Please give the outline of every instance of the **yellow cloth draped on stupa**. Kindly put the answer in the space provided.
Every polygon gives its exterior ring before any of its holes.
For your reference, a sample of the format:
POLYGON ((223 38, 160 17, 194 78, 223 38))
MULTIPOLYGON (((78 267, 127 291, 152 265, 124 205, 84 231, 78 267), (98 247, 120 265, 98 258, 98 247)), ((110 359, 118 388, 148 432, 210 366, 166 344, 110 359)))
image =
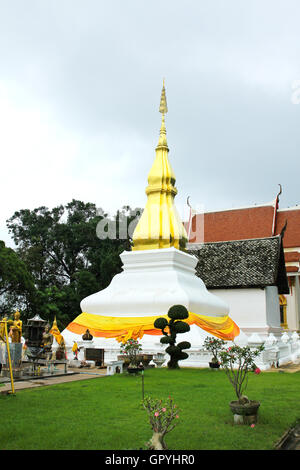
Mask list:
MULTIPOLYGON (((141 339, 144 334, 153 335, 162 335, 161 330, 154 328, 154 321, 158 318, 162 317, 168 319, 167 314, 163 315, 136 317, 115 317, 91 314, 87 313, 82 313, 72 322, 68 325, 68 329, 74 333, 79 334, 83 334, 87 327, 91 334, 96 337, 114 338, 120 342, 124 342, 131 338, 136 339, 141 339)), ((201 315, 189 312, 189 317, 185 321, 190 325, 196 325, 211 334, 225 340, 233 340, 239 333, 239 327, 232 321, 228 315, 217 317, 201 315)))

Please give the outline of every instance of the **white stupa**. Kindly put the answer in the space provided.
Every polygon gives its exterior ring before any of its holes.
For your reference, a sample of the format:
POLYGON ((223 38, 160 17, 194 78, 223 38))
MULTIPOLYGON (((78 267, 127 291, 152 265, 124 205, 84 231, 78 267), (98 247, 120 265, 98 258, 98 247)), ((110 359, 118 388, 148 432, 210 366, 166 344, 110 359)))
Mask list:
POLYGON ((160 107, 162 122, 155 160, 148 176, 148 185, 146 189, 147 203, 134 233, 132 251, 125 251, 120 255, 123 263, 123 271, 115 276, 108 287, 82 300, 81 305, 82 314, 75 318, 62 333, 66 343, 70 347, 74 341, 80 342, 83 333, 88 329, 93 336, 94 346, 105 349, 105 360, 115 359, 120 349, 120 341, 125 341, 130 338, 140 339, 144 352, 151 353, 163 352, 165 348, 160 343, 161 332, 153 327, 155 318, 166 316, 169 308, 174 305, 183 305, 189 310, 189 317, 186 321, 190 324, 190 331, 180 335, 180 341, 188 341, 192 344, 189 353, 189 359, 182 361, 182 366, 200 365, 197 356, 206 336, 213 335, 231 341, 240 333, 238 326, 230 319, 228 305, 207 290, 203 282, 195 273, 197 258, 183 251, 188 238, 185 229, 174 204, 174 198, 177 193, 175 186, 175 176, 168 158, 168 149, 164 116, 167 111, 165 89, 163 85, 160 107))

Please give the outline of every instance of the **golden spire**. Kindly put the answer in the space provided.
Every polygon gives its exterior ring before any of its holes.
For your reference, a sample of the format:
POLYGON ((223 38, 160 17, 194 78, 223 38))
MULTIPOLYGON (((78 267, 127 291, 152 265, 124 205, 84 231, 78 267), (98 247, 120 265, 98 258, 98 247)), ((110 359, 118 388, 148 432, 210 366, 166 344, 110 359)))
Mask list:
POLYGON ((174 204, 174 198, 177 193, 175 186, 175 175, 171 167, 168 156, 169 149, 167 143, 165 121, 165 115, 168 111, 164 81, 163 83, 159 111, 162 115, 162 120, 158 144, 156 148, 156 157, 148 176, 148 185, 146 189, 147 199, 146 206, 134 232, 133 237, 133 250, 142 250, 174 247, 178 249, 184 249, 187 239, 187 234, 174 204))

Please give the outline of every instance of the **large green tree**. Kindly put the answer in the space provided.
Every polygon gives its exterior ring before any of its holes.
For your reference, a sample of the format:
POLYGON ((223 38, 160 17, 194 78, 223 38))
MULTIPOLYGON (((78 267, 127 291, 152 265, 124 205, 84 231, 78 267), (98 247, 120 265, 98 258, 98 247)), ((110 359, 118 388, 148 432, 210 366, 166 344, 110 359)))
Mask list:
POLYGON ((80 313, 80 301, 85 297, 108 286, 113 276, 122 271, 122 264, 119 256, 122 251, 131 249, 131 238, 124 230, 124 225, 134 224, 141 209, 132 210, 126 205, 112 217, 92 203, 86 203, 73 199, 70 203, 56 207, 51 210, 44 206, 31 210, 26 209, 18 211, 7 221, 7 225, 17 247, 16 251, 28 268, 34 279, 36 291, 34 300, 29 301, 33 313, 38 313, 45 319, 52 320, 56 314, 59 326, 63 328, 80 313), (111 234, 107 228, 107 237, 105 237, 105 225, 115 227, 111 234))
POLYGON ((20 309, 27 313, 30 303, 34 301, 35 289, 34 280, 26 265, 14 250, 5 246, 4 242, 0 240, 0 315, 6 314, 11 315, 15 310, 20 309))

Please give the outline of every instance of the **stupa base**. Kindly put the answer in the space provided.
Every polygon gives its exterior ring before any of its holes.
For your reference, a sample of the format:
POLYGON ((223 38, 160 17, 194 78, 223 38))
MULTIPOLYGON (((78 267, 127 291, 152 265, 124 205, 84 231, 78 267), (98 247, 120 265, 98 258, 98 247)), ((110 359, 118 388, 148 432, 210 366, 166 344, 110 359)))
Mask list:
MULTIPOLYGON (((194 345, 188 350, 186 350, 190 358, 179 362, 180 367, 208 367, 211 359, 211 353, 204 350, 203 345, 204 341, 207 336, 214 337, 212 335, 192 324, 190 332, 178 335, 178 342, 183 341, 191 341, 194 345)), ((114 339, 100 338, 93 338, 93 348, 97 348, 104 349, 104 363, 107 364, 108 362, 117 360, 117 356, 120 355, 120 343, 114 339)), ((142 347, 142 353, 155 355, 158 353, 165 353, 165 361, 163 366, 166 366, 170 356, 165 352, 166 346, 160 343, 160 336, 144 335, 142 339, 139 341, 142 347)), ((63 333, 67 348, 67 356, 70 360, 73 356, 72 349, 73 341, 76 341, 80 347, 82 340, 81 336, 66 330, 63 333)), ((242 345, 247 344, 247 337, 242 331, 239 336, 235 339, 235 343, 242 345)), ((84 352, 82 348, 78 356, 79 360, 84 358, 84 352)), ((228 346, 232 345, 232 341, 228 341, 228 346)))
MULTIPOLYGON (((81 307, 83 314, 78 316, 62 333, 68 349, 73 346, 73 341, 81 341, 85 329, 89 329, 93 337, 94 347, 105 349, 105 361, 115 360, 120 350, 120 343, 114 338, 102 337, 101 322, 111 318, 112 328, 116 328, 115 323, 119 324, 121 330, 128 317, 141 326, 142 321, 143 336, 140 341, 144 353, 154 354, 165 351, 165 346, 160 345, 160 335, 147 334, 147 328, 154 330, 153 317, 165 316, 172 305, 184 305, 190 313, 216 319, 222 319, 228 317, 229 307, 225 302, 208 291, 203 282, 195 273, 197 262, 196 257, 171 247, 166 249, 124 252, 120 255, 123 262, 123 272, 115 276, 108 287, 82 300, 81 307), (149 326, 143 328, 144 324, 149 326)), ((188 341, 192 344, 189 353, 190 359, 182 362, 187 366, 199 366, 203 361, 196 360, 197 352, 201 349, 204 339, 209 335, 209 331, 204 330, 195 324, 191 324, 189 332, 178 335, 178 341, 188 341)), ((133 324, 132 331, 137 328, 133 324)))

